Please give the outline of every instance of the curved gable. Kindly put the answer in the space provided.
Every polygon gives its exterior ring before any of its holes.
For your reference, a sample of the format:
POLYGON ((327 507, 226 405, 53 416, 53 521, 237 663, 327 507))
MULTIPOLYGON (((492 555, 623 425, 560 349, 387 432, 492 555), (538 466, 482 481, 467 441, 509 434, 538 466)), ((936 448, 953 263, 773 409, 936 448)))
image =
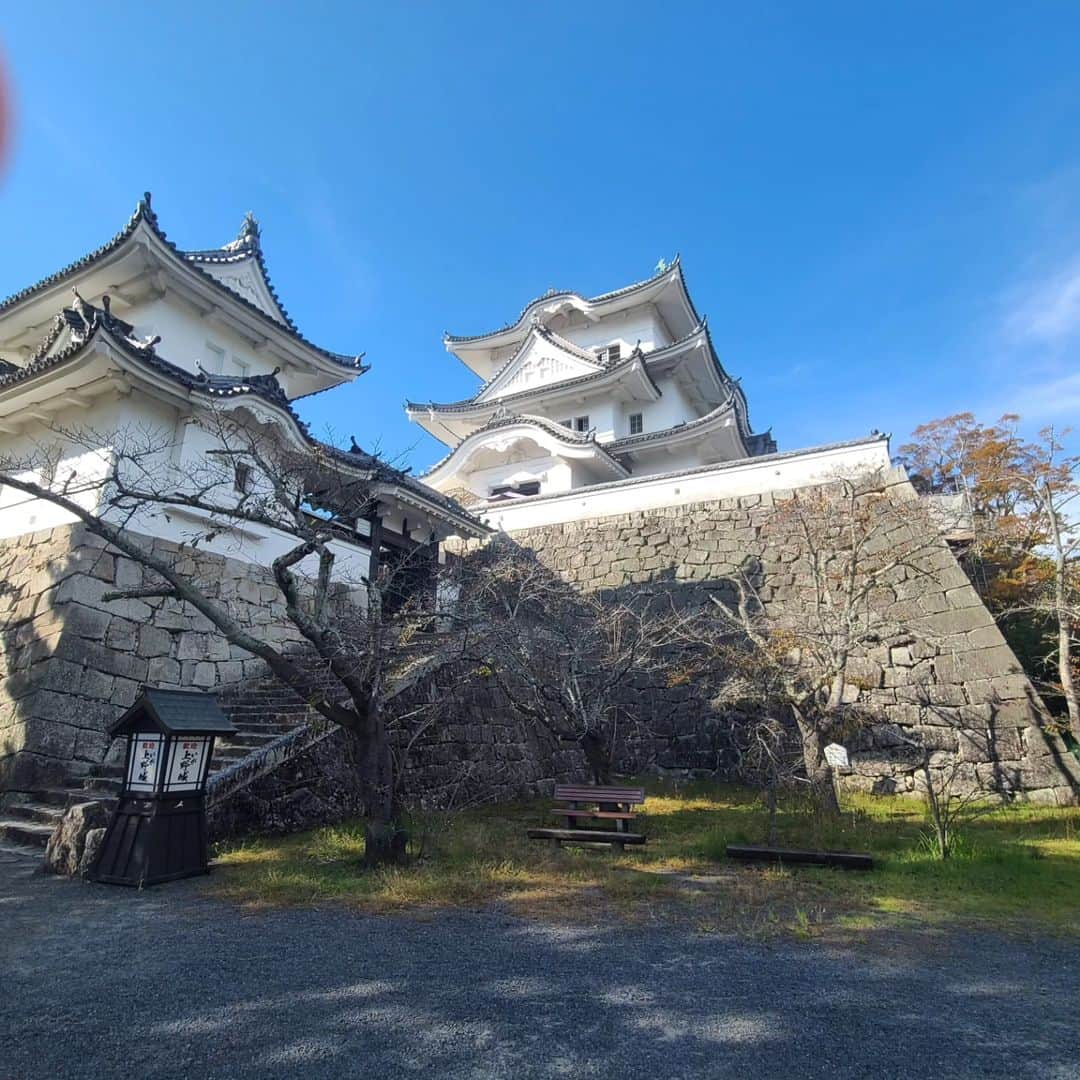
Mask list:
POLYGON ((591 375, 603 370, 603 366, 594 356, 538 325, 533 327, 519 349, 475 398, 475 402, 487 402, 508 395, 562 382, 585 375, 591 375))
POLYGON ((257 260, 253 255, 231 260, 209 260, 196 255, 189 255, 188 261, 197 263, 203 271, 220 283, 252 304, 265 314, 285 326, 289 326, 288 320, 274 296, 257 260))

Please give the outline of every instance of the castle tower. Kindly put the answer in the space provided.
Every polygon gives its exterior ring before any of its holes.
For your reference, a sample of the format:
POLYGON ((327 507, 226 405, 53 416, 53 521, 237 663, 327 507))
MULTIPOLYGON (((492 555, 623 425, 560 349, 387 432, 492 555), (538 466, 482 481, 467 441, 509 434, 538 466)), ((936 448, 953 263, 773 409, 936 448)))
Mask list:
POLYGON ((590 299, 573 292, 550 292, 528 304, 514 323, 496 331, 473 336, 445 336, 445 347, 484 381, 473 398, 448 404, 407 402, 407 416, 452 450, 423 477, 427 484, 471 504, 495 505, 536 495, 547 496, 634 477, 653 476, 754 457, 777 449, 771 435, 751 433, 744 393, 719 362, 704 319, 698 315, 688 292, 679 258, 647 280, 590 299))

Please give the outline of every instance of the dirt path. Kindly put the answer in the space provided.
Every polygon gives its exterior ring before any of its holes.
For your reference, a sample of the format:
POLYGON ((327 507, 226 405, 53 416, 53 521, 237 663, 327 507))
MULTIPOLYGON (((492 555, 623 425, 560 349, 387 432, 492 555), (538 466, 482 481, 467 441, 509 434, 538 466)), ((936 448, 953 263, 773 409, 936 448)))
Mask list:
POLYGON ((40 877, 23 858, 0 853, 0 1076, 29 1080, 40 1077, 428 1077, 741 1077, 1080 1077, 1074 1006, 1080 998, 1080 944, 1041 938, 1026 941, 986 934, 876 934, 856 946, 761 942, 622 926, 558 927, 483 913, 442 915, 425 919, 364 917, 333 909, 277 911, 250 915, 200 895, 201 881, 138 892, 40 877))

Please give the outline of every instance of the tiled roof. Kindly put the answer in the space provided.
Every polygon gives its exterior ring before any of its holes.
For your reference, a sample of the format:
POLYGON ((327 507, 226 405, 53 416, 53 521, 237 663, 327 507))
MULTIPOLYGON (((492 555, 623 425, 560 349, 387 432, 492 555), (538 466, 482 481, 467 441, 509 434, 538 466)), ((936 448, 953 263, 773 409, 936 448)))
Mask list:
MULTIPOLYGON (((566 491, 552 492, 522 497, 532 503, 548 501, 575 496, 589 495, 602 491, 625 488, 657 482, 738 468, 751 464, 769 464, 814 453, 826 452, 888 440, 890 436, 883 434, 876 434, 871 436, 782 452, 773 451, 759 457, 736 460, 692 467, 663 473, 635 475, 622 479, 604 482, 566 491)), ((488 499, 475 506, 478 512, 489 509, 500 509, 497 503, 492 507, 488 499)))
MULTIPOLYGON (((629 366, 638 360, 647 360, 647 354, 642 354, 636 350, 621 360, 606 364, 597 371, 507 395, 482 402, 478 401, 476 397, 446 404, 406 402, 406 408, 419 411, 432 410, 438 413, 462 413, 490 407, 501 408, 507 403, 519 401, 558 389, 569 388, 574 389, 598 380, 629 366)), ((643 373, 659 396, 660 391, 644 366, 643 373)))
POLYGON ((296 325, 284 307, 271 280, 261 247, 261 230, 253 214, 248 212, 235 239, 221 248, 183 251, 183 256, 186 261, 194 263, 227 264, 241 263, 252 257, 256 260, 266 287, 282 320, 289 329, 298 332, 296 325))
POLYGON ((352 449, 344 450, 315 438, 295 411, 274 374, 232 377, 202 372, 195 374, 166 360, 156 353, 157 340, 142 343, 133 337, 130 325, 110 314, 106 307, 98 308, 82 302, 82 310, 67 309, 54 321, 77 330, 69 344, 52 355, 39 349, 38 357, 21 368, 6 362, 0 368, 0 391, 73 360, 101 336, 124 353, 186 388, 218 399, 250 395, 278 408, 291 419, 297 431, 310 446, 345 464, 371 470, 375 482, 399 485, 419 498, 456 516, 482 533, 488 530, 457 502, 441 494, 405 472, 383 463, 353 442, 352 449))
MULTIPOLYGON (((530 309, 539 304, 561 298, 575 298, 588 305, 593 305, 610 301, 658 283, 675 269, 681 277, 682 273, 680 256, 676 255, 673 261, 651 277, 612 291, 588 298, 573 290, 551 290, 527 303, 515 320, 498 329, 475 335, 458 335, 444 334, 445 343, 461 343, 472 342, 499 335, 519 326, 530 309)), ((695 319, 699 318, 694 310, 691 299, 690 303, 695 319)))
POLYGON ((114 237, 93 251, 39 281, 0 301, 0 315, 22 301, 67 279, 72 275, 93 265, 120 248, 134 233, 141 222, 145 223, 159 240, 180 260, 193 271, 229 295, 233 299, 319 355, 341 366, 364 373, 367 369, 362 363, 362 356, 350 356, 330 351, 316 345, 301 334, 282 307, 269 279, 259 244, 250 242, 231 251, 219 249, 222 262, 236 261, 254 256, 258 261, 268 288, 285 321, 278 320, 203 269, 198 263, 208 261, 209 252, 185 252, 168 239, 151 205, 151 196, 147 191, 126 224, 114 237))
POLYGON ((642 445, 662 440, 671 436, 693 431, 711 424, 732 410, 734 403, 734 394, 717 407, 699 418, 675 426, 646 433, 624 437, 605 444, 608 449, 614 453, 631 451, 642 445))
POLYGON ((592 433, 583 433, 574 431, 546 418, 529 414, 498 415, 483 426, 472 432, 446 455, 425 471, 424 476, 430 475, 447 463, 457 452, 464 443, 480 435, 503 428, 523 424, 539 427, 564 443, 593 447, 616 471, 625 472, 625 467, 614 458, 602 444, 598 443, 592 433))

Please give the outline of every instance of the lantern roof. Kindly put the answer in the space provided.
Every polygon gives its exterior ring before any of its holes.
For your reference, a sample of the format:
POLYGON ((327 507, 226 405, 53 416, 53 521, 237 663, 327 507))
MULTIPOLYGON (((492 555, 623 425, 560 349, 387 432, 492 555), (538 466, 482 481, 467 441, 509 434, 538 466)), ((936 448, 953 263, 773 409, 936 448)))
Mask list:
POLYGON ((157 730, 169 735, 191 734, 231 734, 236 730, 230 719, 222 711, 214 694, 205 692, 167 689, 144 688, 142 694, 108 731, 113 737, 145 729, 147 720, 157 730))

